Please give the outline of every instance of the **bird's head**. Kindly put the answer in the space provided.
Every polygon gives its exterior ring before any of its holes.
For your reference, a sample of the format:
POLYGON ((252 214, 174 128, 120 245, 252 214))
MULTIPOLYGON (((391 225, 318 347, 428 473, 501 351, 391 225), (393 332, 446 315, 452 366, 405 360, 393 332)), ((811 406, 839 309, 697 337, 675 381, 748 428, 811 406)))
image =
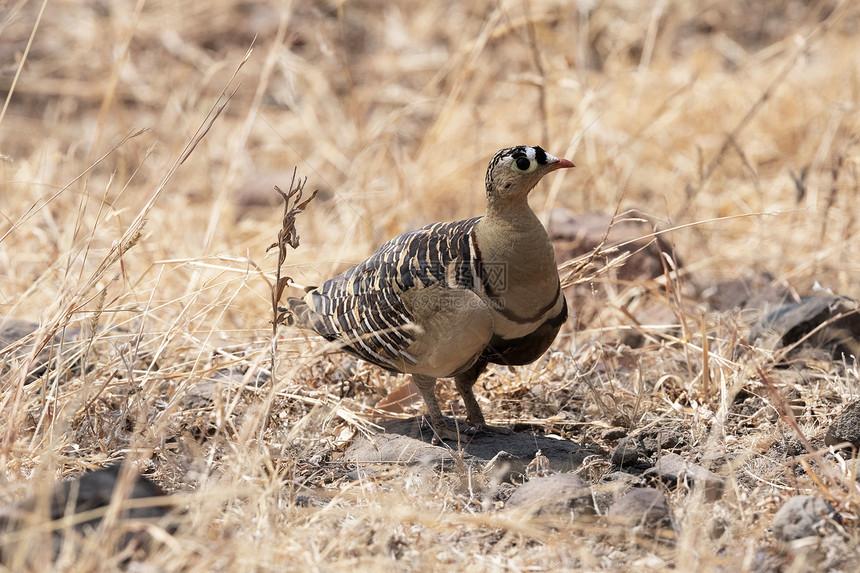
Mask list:
POLYGON ((493 202, 500 199, 517 198, 525 198, 529 192, 538 182, 546 174, 559 169, 575 167, 573 163, 568 160, 559 158, 549 154, 539 146, 518 146, 500 150, 493 158, 489 164, 486 176, 486 188, 488 201, 493 202))

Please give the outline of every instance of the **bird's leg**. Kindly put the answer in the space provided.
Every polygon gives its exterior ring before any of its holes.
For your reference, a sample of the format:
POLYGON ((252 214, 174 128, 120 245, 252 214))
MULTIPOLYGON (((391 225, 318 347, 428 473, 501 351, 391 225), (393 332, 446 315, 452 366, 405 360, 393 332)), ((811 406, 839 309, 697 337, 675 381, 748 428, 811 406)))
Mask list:
POLYGON ((455 377, 456 386, 463 399, 467 414, 467 420, 476 430, 506 434, 511 434, 512 430, 506 427, 497 426, 493 426, 486 423, 481 409, 475 397, 473 387, 476 382, 479 375, 486 367, 487 362, 479 358, 477 363, 471 368, 455 377))
POLYGON ((462 438, 456 430, 449 427, 445 418, 442 413, 435 394, 436 378, 428 376, 413 374, 413 380, 421 393, 427 409, 433 429, 437 436, 441 439, 447 439, 457 442, 462 438))

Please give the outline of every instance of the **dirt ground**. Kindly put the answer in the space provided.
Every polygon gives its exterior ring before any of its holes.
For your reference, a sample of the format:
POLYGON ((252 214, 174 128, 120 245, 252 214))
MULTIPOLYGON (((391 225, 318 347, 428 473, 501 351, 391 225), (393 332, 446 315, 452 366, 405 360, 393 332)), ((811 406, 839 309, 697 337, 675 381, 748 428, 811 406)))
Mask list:
MULTIPOLYGON (((562 0, 217 2, 22 1, 0 7, 0 463, 0 567, 12 571, 627 571, 855 571, 860 558, 856 448, 860 443, 860 341, 858 235, 860 189, 860 6, 850 1, 566 2, 562 0), (434 442, 408 380, 336 351, 315 335, 272 322, 283 203, 273 186, 319 191, 294 222, 300 244, 287 250, 280 272, 294 280, 285 297, 358 263, 388 238, 429 223, 483 214, 485 166, 498 149, 519 144, 538 145, 578 166, 546 178, 531 195, 531 206, 550 230, 572 314, 549 353, 528 367, 491 367, 475 388, 489 423, 512 427, 513 435, 464 434, 460 444, 434 442)), ((444 412, 462 423, 466 412, 451 383, 437 389, 444 412)))

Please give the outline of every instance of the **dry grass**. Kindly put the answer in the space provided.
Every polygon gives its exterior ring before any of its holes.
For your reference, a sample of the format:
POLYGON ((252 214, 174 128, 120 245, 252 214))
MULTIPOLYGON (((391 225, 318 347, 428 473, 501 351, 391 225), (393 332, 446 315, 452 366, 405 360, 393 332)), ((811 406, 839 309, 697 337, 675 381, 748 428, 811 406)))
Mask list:
MULTIPOLYGON (((189 495, 180 529, 144 561, 155 570, 484 570, 488 571, 762 569, 765 558, 802 568, 807 552, 777 548, 766 528, 782 501, 799 491, 826 497, 844 514, 846 543, 833 542, 823 564, 850 571, 856 559, 858 494, 854 461, 818 450, 828 418, 860 390, 858 364, 817 361, 799 371, 777 369, 771 351, 745 347, 739 316, 698 312, 699 291, 718 281, 770 272, 774 283, 804 294, 816 283, 860 299, 860 264, 857 260, 860 159, 860 10, 853 2, 667 2, 505 0, 494 2, 237 2, 91 2, 13 3, 0 11, 0 89, 6 98, 0 125, 0 306, 5 316, 39 321, 29 345, 3 354, 0 458, 4 504, 45 490, 49 481, 118 460, 131 460, 167 489, 189 495), (322 343, 283 329, 276 385, 253 383, 270 368, 272 284, 277 255, 266 252, 281 224, 277 184, 286 189, 294 167, 320 195, 297 220, 302 247, 288 253, 283 273, 311 285, 360 260, 385 239, 429 222, 467 217, 483 211, 483 170, 496 149, 523 142, 575 161, 577 169, 544 182, 531 201, 542 218, 556 205, 576 212, 639 209, 663 222, 686 267, 671 283, 620 284, 598 278, 587 296, 595 310, 557 341, 555 358, 544 366, 494 371, 480 395, 490 419, 535 421, 568 439, 599 441, 602 428, 623 422, 634 436, 670 427, 684 436, 688 451, 726 453, 730 493, 714 504, 680 490, 669 495, 679 530, 659 540, 590 523, 519 517, 491 510, 490 493, 463 486, 467 474, 393 470, 358 480, 338 459, 344 435, 373 431, 368 409, 403 380, 321 351, 322 343), (206 380, 216 380, 211 399, 196 408, 191 397, 206 380), (669 325, 651 323, 638 312, 648 305, 661 307, 669 325), (43 347, 54 361, 45 374, 31 376, 43 347), (304 495, 331 500, 321 506, 295 503, 304 495), (631 332, 645 341, 634 349, 625 344, 631 332)), ((114 569, 121 559, 108 550, 110 530, 58 556, 54 570, 114 569)), ((43 554, 31 568, 49 568, 52 557, 43 554)))

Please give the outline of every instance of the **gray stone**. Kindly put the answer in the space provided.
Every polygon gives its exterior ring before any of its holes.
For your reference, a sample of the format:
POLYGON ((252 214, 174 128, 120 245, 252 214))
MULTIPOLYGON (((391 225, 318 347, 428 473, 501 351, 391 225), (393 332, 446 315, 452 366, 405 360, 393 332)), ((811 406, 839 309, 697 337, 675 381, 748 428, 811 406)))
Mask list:
MULTIPOLYGON (((74 372, 79 372, 80 368, 79 357, 75 356, 79 349, 80 329, 76 327, 69 327, 58 331, 37 354, 27 374, 28 382, 39 378, 51 367, 55 366, 57 356, 62 349, 63 355, 62 362, 74 372)), ((31 321, 7 317, 0 321, 0 350, 10 347, 14 348, 3 356, 13 362, 23 362, 28 359, 33 349, 33 340, 23 341, 29 336, 37 333, 40 324, 31 321)), ((4 364, 2 374, 8 369, 9 364, 4 364)))
POLYGON ((810 496, 801 495, 789 499, 777 513, 774 518, 772 525, 773 534, 775 538, 784 541, 790 541, 806 537, 823 536, 837 531, 836 524, 841 523, 840 517, 829 503, 822 499, 810 496))
POLYGON ((599 513, 604 514, 608 511, 609 507, 630 490, 635 487, 640 487, 645 485, 645 480, 640 476, 635 475, 622 471, 615 471, 607 474, 600 478, 599 482, 592 486, 592 494, 594 501, 599 513))
POLYGON ((663 493, 654 488, 635 488, 624 495, 611 506, 607 514, 611 521, 630 526, 640 525, 653 526, 667 526, 671 524, 671 514, 663 493))
POLYGON ((613 465, 620 468, 634 466, 638 460, 639 456, 638 451, 628 438, 623 438, 618 444, 612 454, 611 461, 613 465))
POLYGON ((435 465, 449 463, 453 464, 454 459, 450 451, 446 448, 429 444, 404 435, 384 433, 375 435, 371 438, 361 436, 354 439, 344 453, 343 460, 347 462, 376 464, 381 463, 418 463, 435 465))
POLYGON ((688 461, 678 454, 670 453, 659 458, 655 466, 645 472, 645 476, 654 476, 669 484, 680 484, 688 481, 697 487, 702 488, 706 499, 713 502, 722 495, 726 481, 718 475, 703 467, 688 461))
POLYGON ((525 510, 532 515, 561 514, 572 513, 577 516, 588 515, 593 515, 595 512, 590 489, 586 482, 574 474, 565 473, 531 479, 516 490, 507 501, 506 508, 525 510))
POLYGON ((347 448, 344 455, 345 460, 360 463, 379 463, 383 462, 414 463, 422 460, 437 461, 454 460, 453 451, 477 462, 488 463, 500 452, 506 452, 511 463, 511 471, 516 471, 518 466, 515 460, 532 461, 539 450, 549 461, 550 470, 559 471, 569 471, 579 467, 586 456, 600 453, 569 441, 522 433, 504 434, 481 432, 470 436, 464 434, 459 445, 446 441, 440 446, 432 445, 432 431, 428 428, 423 430, 417 418, 383 421, 378 424, 386 431, 371 438, 357 436, 347 448))
MULTIPOLYGON (((77 534, 85 537, 100 526, 106 513, 97 511, 124 501, 112 499, 119 485, 127 494, 126 500, 146 498, 152 504, 120 510, 114 527, 125 532, 116 539, 116 548, 128 547, 133 544, 147 552, 158 545, 158 541, 151 537, 147 529, 139 526, 141 521, 159 521, 168 532, 174 532, 175 528, 170 522, 169 512, 177 503, 157 485, 142 475, 122 475, 121 465, 117 464, 106 468, 86 473, 77 478, 55 485, 49 499, 48 513, 43 515, 40 509, 42 501, 37 495, 12 506, 0 509, 0 532, 17 531, 24 528, 42 527, 49 525, 48 521, 68 518, 77 534), (136 526, 127 526, 133 522, 137 522, 136 526), (126 478, 130 481, 121 484, 126 478)), ((38 544, 26 547, 22 555, 18 554, 19 548, 11 535, 9 542, 0 535, 0 562, 8 566, 7 559, 23 557, 26 562, 45 551, 59 555, 63 542, 64 535, 61 529, 46 527, 45 531, 52 531, 50 544, 44 547, 38 544)))
POLYGON ((628 430, 619 426, 614 428, 610 428, 602 432, 601 436, 603 440, 612 441, 618 440, 623 438, 628 435, 628 430))
POLYGON ((829 446, 834 446, 844 443, 848 443, 856 449, 860 449, 860 399, 846 405, 843 409, 836 417, 829 427, 825 436, 825 444, 829 446))
POLYGON ((860 307, 860 302, 847 297, 835 295, 812 295, 803 298, 800 302, 785 304, 769 312, 751 331, 749 339, 764 348, 773 348, 786 347, 803 341, 803 345, 823 350, 836 358, 860 355, 860 315, 857 311, 860 307))

